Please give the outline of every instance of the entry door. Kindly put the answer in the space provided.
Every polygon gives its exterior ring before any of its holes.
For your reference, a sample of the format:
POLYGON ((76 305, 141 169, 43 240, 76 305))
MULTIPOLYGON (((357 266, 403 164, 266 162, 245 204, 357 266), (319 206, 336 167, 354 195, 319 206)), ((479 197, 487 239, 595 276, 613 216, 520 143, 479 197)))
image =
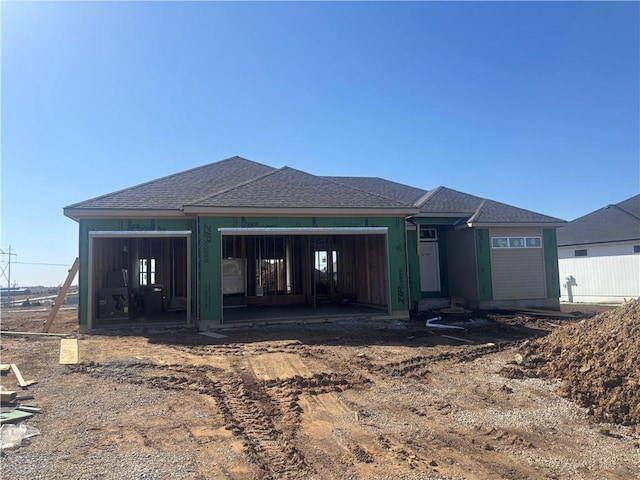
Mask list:
POLYGON ((438 246, 437 242, 420 242, 419 249, 420 274, 421 290, 423 292, 441 291, 440 278, 440 271, 438 251, 438 246))

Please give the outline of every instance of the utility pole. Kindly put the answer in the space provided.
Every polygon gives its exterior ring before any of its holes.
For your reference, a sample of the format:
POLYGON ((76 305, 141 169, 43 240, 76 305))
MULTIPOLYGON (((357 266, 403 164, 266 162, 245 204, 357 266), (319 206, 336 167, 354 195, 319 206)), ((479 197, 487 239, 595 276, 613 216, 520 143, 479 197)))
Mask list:
POLYGON ((7 294, 7 306, 11 306, 11 269, 12 255, 17 257, 17 253, 12 253, 12 248, 10 244, 8 252, 6 252, 0 249, 0 253, 2 254, 2 265, 0 270, 0 274, 7 280, 7 287, 8 285, 7 294), (5 256, 9 258, 5 262, 5 256))

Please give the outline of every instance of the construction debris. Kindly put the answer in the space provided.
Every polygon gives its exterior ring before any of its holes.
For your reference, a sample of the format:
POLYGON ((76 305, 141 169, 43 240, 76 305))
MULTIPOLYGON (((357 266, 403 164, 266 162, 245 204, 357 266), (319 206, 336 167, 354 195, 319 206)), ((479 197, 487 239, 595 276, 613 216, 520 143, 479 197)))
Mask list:
POLYGON ((505 311, 512 312, 515 314, 520 314, 528 316, 547 318, 563 318, 572 319, 581 318, 582 315, 578 315, 558 310, 536 309, 529 309, 524 308, 520 309, 504 309, 505 311))
MULTIPOLYGON (((26 405, 22 405, 17 402, 27 399, 34 399, 33 395, 18 396, 18 392, 4 389, 6 387, 0 385, 0 402, 1 406, 0 415, 0 449, 19 447, 23 439, 41 433, 33 427, 22 425, 13 425, 32 417, 36 413, 41 413, 42 409, 33 404, 26 405)), ((19 386, 23 389, 37 382, 33 380, 25 381, 19 369, 15 363, 2 364, 4 373, 12 371, 19 386)))
POLYGON ((471 340, 466 339, 459 337, 448 335, 442 334, 438 335, 441 337, 455 340, 471 344, 474 344, 475 342, 471 340))
POLYGON ((28 425, 19 425, 8 424, 0 426, 0 448, 1 450, 17 447, 21 445, 23 440, 33 436, 40 435, 40 431, 36 428, 28 425))
POLYGON ((59 364, 78 364, 78 343, 77 339, 61 339, 60 347, 59 364))
POLYGON ((20 422, 21 421, 32 417, 33 413, 23 411, 16 409, 6 412, 0 412, 0 424, 11 423, 11 424, 20 422))
POLYGON ((11 364, 11 368, 18 381, 19 385, 24 389, 31 385, 32 385, 37 382, 32 380, 27 382, 28 381, 25 381, 21 373, 16 364, 11 364))
POLYGON ((10 364, 12 370, 17 379, 20 386, 24 388, 25 386, 26 388, 26 383, 21 373, 16 364, 10 364))
POLYGON ((452 313, 456 314, 465 313, 471 313, 471 310, 464 309, 464 304, 465 302, 463 298, 456 296, 451 296, 450 307, 442 308, 439 312, 446 313, 452 313))
POLYGON ((28 405, 18 405, 15 409, 31 413, 42 413, 42 409, 34 406, 28 405))
POLYGON ((73 336, 73 334, 63 333, 49 333, 37 332, 15 331, 5 331, 0 331, 0 335, 12 335, 31 336, 54 337, 68 337, 73 336))
POLYGON ((0 390, 0 401, 2 405, 9 404, 10 404, 16 401, 17 392, 13 391, 4 390, 0 390))
POLYGON ((16 396, 15 400, 18 401, 31 400, 35 398, 33 395, 28 394, 26 395, 22 395, 16 396))
POLYGON ((448 329, 464 330, 464 328, 459 326, 442 324, 436 323, 434 322, 439 322, 443 320, 442 317, 438 316, 427 320, 425 325, 427 328, 448 329))

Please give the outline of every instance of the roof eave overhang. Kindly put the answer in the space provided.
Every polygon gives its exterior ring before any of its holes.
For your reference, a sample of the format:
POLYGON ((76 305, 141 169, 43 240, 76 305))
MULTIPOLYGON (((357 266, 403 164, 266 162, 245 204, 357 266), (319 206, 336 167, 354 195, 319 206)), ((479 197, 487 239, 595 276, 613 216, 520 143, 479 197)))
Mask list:
POLYGON ((420 212, 412 216, 419 218, 469 218, 473 212, 420 212))
POLYGON ((566 222, 485 222, 467 222, 456 227, 456 229, 473 228, 483 228, 516 227, 520 228, 523 227, 546 228, 558 228, 566 225, 566 222))
POLYGON ((558 243, 558 247, 567 247, 590 246, 608 246, 611 244, 617 244, 621 243, 632 244, 640 242, 640 237, 635 238, 620 239, 606 240, 598 240, 600 241, 590 240, 583 241, 576 243, 558 243))
POLYGON ((303 235, 307 236, 312 235, 341 235, 384 234, 388 234, 388 227, 260 227, 256 228, 248 227, 246 228, 217 228, 221 235, 252 235, 256 236, 263 235, 303 235))
POLYGON ((225 216, 321 216, 344 217, 362 216, 373 217, 390 217, 405 216, 415 214, 417 210, 404 208, 307 208, 303 207, 297 208, 267 208, 245 207, 218 207, 196 206, 185 206, 184 209, 185 214, 225 216))
POLYGON ((186 217, 193 217, 180 210, 168 209, 89 209, 65 208, 63 211, 64 215, 76 221, 87 219, 102 219, 125 218, 166 218, 183 219, 186 217))

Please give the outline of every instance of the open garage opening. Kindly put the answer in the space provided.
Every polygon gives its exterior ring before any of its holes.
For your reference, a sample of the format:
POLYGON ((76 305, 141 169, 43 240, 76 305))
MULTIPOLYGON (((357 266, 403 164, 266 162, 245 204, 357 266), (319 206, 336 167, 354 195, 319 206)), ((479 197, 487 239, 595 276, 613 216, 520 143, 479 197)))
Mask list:
POLYGON ((223 315, 224 323, 269 319, 286 319, 359 315, 385 315, 389 313, 389 272, 386 234, 375 233, 355 234, 306 234, 302 229, 298 232, 280 234, 274 231, 243 234, 222 232, 222 255, 223 315))
POLYGON ((190 232, 124 232, 99 234, 91 232, 89 245, 88 296, 91 328, 131 324, 168 324, 191 325, 190 232))

